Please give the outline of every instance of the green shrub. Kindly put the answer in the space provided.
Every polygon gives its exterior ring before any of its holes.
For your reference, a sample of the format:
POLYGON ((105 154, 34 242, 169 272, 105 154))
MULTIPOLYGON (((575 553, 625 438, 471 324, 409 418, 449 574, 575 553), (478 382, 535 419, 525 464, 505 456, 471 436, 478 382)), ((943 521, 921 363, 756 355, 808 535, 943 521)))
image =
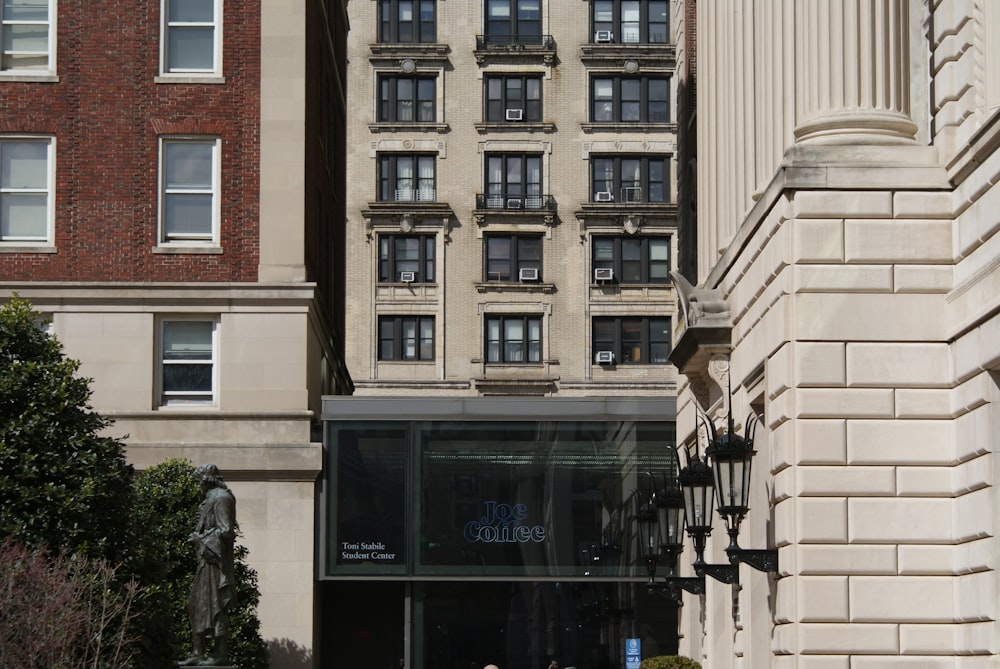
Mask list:
POLYGON ((640 669, 701 669, 701 665, 693 659, 682 656, 655 656, 641 661, 640 665, 640 669))

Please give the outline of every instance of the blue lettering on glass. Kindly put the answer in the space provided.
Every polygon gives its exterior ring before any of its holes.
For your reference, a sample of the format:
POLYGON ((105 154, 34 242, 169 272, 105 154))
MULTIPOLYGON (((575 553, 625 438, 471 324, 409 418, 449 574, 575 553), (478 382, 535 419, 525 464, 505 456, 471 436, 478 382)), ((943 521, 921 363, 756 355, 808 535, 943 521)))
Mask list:
POLYGON ((509 505, 492 500, 484 502, 485 513, 481 518, 467 522, 462 533, 466 541, 472 543, 514 543, 543 542, 546 538, 546 528, 542 525, 530 526, 522 523, 527 516, 527 510, 524 504, 509 505))

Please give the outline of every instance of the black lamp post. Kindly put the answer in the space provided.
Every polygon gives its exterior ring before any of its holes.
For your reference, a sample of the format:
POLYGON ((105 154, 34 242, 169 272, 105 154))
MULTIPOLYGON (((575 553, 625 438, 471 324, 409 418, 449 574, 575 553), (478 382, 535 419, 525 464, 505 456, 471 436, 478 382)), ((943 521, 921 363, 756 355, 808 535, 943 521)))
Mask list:
POLYGON ((695 453, 693 457, 689 455, 688 463, 679 473, 677 478, 683 492, 685 518, 687 534, 693 539, 695 551, 695 560, 692 564, 696 574, 702 577, 706 575, 725 583, 736 583, 738 579, 738 566, 731 564, 711 564, 705 562, 704 555, 707 539, 712 529, 712 519, 714 479, 712 468, 695 453))
POLYGON ((778 552, 770 549, 754 550, 739 548, 738 539, 740 526, 749 509, 748 501, 750 487, 752 459, 756 452, 753 447, 753 439, 758 419, 752 413, 747 422, 745 438, 735 434, 731 411, 728 417, 728 432, 718 436, 710 421, 705 421, 709 428, 710 443, 705 452, 706 458, 712 458, 719 513, 725 520, 730 541, 726 551, 732 564, 743 562, 760 571, 777 572, 778 552))
POLYGON ((657 567, 662 558, 672 573, 675 568, 677 556, 683 550, 682 535, 682 521, 683 500, 680 490, 674 485, 667 484, 662 488, 656 489, 654 476, 650 475, 653 482, 653 489, 648 500, 643 501, 637 496, 637 511, 636 516, 640 554, 646 563, 649 590, 663 589, 675 601, 680 599, 680 589, 685 590, 694 594, 704 593, 704 577, 679 577, 672 574, 656 581, 657 567))

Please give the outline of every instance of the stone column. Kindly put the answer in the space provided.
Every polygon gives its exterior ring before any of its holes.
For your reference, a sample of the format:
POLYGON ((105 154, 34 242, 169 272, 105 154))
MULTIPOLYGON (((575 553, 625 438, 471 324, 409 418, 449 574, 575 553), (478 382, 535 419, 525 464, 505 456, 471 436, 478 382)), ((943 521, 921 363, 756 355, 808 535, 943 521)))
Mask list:
POLYGON ((796 4, 795 32, 797 109, 796 142, 829 144, 895 144, 913 142, 917 129, 910 117, 909 63, 909 0, 807 0, 796 4))

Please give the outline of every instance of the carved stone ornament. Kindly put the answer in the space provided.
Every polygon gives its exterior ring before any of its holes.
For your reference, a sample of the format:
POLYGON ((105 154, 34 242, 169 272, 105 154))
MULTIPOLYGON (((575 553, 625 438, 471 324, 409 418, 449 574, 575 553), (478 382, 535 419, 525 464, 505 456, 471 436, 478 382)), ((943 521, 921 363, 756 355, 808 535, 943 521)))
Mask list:
POLYGON ((718 354, 714 354, 709 360, 707 367, 707 376, 718 388, 716 392, 709 390, 707 392, 710 401, 711 396, 716 395, 720 397, 720 401, 714 413, 717 418, 725 418, 728 414, 731 398, 728 391, 729 386, 730 368, 730 359, 728 355, 718 354))
POLYGON ((732 329, 731 316, 728 304, 719 289, 711 289, 694 286, 677 272, 670 272, 678 297, 680 319, 679 332, 670 355, 670 360, 689 381, 692 393, 702 409, 707 412, 712 411, 716 418, 725 416, 728 409, 726 398, 729 378, 729 358, 732 348, 732 329))
POLYGON ((628 215, 624 217, 623 224, 624 229, 628 234, 633 235, 639 231, 640 225, 640 218, 635 215, 628 215))
POLYGON ((404 233, 408 233, 412 231, 414 226, 414 222, 413 215, 409 213, 403 213, 400 218, 400 230, 404 233))
POLYGON ((671 271, 670 275, 677 290, 682 311, 687 327, 702 326, 708 327, 722 325, 730 325, 730 311, 727 302, 720 289, 713 289, 694 286, 679 272, 671 271))

